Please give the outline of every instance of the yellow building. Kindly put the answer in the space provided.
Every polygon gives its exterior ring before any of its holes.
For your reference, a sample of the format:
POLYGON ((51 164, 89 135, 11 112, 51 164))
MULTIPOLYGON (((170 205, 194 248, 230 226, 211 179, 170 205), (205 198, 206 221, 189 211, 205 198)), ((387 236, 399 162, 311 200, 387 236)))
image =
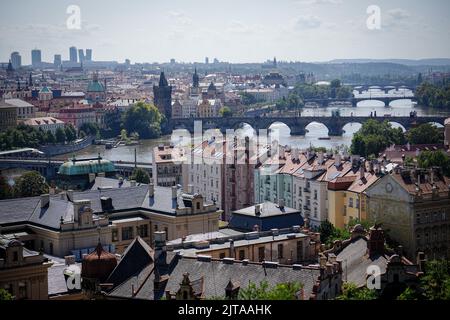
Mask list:
POLYGON ((362 221, 367 220, 367 197, 365 193, 366 189, 378 180, 379 177, 372 171, 366 171, 365 165, 359 167, 359 171, 353 170, 343 177, 339 177, 329 182, 328 187, 328 203, 329 213, 328 220, 336 227, 341 229, 348 225, 353 218, 362 221))

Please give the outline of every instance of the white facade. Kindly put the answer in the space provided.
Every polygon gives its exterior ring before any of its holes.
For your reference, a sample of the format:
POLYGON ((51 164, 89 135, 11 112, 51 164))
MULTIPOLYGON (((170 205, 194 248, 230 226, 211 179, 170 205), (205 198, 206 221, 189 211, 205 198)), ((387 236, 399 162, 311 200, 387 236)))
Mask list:
POLYGON ((6 99, 5 102, 6 103, 13 106, 17 108, 17 116, 18 120, 30 119, 35 117, 36 109, 36 107, 29 103, 23 100, 19 99, 6 99))
POLYGON ((34 127, 37 129, 41 129, 45 132, 50 131, 54 134, 58 128, 64 128, 64 122, 60 120, 56 119, 52 117, 41 117, 39 118, 32 118, 25 121, 24 120, 24 124, 34 127))

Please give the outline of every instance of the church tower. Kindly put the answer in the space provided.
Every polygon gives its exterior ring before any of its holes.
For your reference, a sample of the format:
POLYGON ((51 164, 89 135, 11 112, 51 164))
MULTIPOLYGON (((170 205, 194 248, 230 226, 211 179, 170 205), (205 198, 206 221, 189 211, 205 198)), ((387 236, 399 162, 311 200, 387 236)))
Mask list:
POLYGON ((171 110, 172 106, 172 97, 171 99, 172 91, 172 87, 169 85, 164 73, 165 72, 161 72, 159 83, 159 85, 153 87, 154 97, 154 103, 161 113, 164 114, 167 120, 171 119, 172 114, 171 110))

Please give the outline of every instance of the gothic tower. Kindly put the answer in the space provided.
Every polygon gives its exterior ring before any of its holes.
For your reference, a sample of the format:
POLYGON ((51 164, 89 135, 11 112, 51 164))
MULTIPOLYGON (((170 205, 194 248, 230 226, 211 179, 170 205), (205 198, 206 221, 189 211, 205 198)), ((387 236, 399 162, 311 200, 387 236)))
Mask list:
POLYGON ((161 113, 165 115, 166 119, 171 119, 172 111, 171 113, 172 104, 172 100, 171 96, 172 92, 172 87, 169 85, 164 73, 165 72, 161 72, 159 83, 159 85, 153 87, 154 97, 154 103, 161 113))

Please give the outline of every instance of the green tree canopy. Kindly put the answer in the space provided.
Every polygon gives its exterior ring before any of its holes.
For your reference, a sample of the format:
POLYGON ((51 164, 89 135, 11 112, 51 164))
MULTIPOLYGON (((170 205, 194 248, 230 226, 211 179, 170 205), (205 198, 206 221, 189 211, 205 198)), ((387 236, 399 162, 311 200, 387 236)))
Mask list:
POLYGON ((444 137, 442 131, 434 125, 429 123, 427 123, 419 126, 408 131, 406 135, 408 141, 412 144, 434 144, 441 143, 444 137))
POLYGON ((145 102, 139 102, 129 109, 125 114, 123 120, 123 127, 129 132, 137 132, 141 138, 147 139, 151 139, 160 137, 161 133, 161 125, 164 119, 163 115, 159 111, 154 105, 143 103, 145 102))
POLYGON ((336 300, 373 300, 377 299, 377 294, 375 290, 371 290, 366 287, 360 288, 358 288, 355 284, 351 283, 345 283, 343 286, 343 291, 341 295, 336 298, 336 300))
POLYGON ((298 293, 299 293, 303 286, 302 284, 298 283, 280 283, 272 287, 271 288, 266 280, 257 285, 253 283, 249 283, 249 287, 241 289, 240 288, 238 300, 297 300, 298 293))
POLYGON ((223 107, 219 110, 219 113, 222 118, 223 117, 232 117, 233 114, 231 109, 229 107, 225 106, 223 107))
POLYGON ((331 245, 337 240, 344 240, 349 239, 351 235, 349 231, 346 229, 341 229, 334 227, 334 225, 327 220, 324 220, 319 227, 319 231, 321 239, 321 243, 328 244, 326 245, 331 245))
POLYGON ((425 299, 432 300, 450 300, 450 262, 447 260, 433 260, 435 261, 430 261, 426 264, 424 276, 421 279, 421 286, 424 291, 425 299))
POLYGON ((68 125, 66 125, 64 131, 65 129, 65 132, 66 138, 68 142, 72 142, 76 140, 77 133, 76 132, 75 128, 70 124, 68 125))
POLYGON ((49 192, 49 187, 45 180, 45 178, 35 171, 31 171, 24 174, 17 179, 14 186, 14 193, 15 197, 27 197, 38 196, 42 194, 45 194, 49 192))
POLYGON ((372 119, 370 119, 364 123, 359 131, 354 134, 351 147, 351 153, 366 157, 373 156, 377 157, 379 153, 388 147, 394 144, 405 144, 405 137, 401 128, 393 128, 389 122, 385 121, 381 123, 372 119))
POLYGON ((6 290, 2 288, 0 288, 0 301, 10 301, 14 300, 13 294, 12 296, 7 290, 6 290))
POLYGON ((425 151, 421 152, 417 159, 418 167, 426 169, 434 167, 440 167, 442 170, 444 175, 450 176, 450 159, 447 154, 439 150, 440 151, 425 151))
POLYGON ((149 184, 150 182, 150 177, 148 173, 144 169, 140 168, 136 168, 133 172, 131 179, 136 181, 138 183, 149 184))
POLYGON ((0 175, 0 200, 12 198, 13 196, 13 191, 6 178, 6 177, 0 175))
POLYGON ((86 134, 92 136, 97 136, 99 133, 99 128, 97 124, 95 123, 83 123, 80 127, 80 131, 82 131, 86 134))
POLYGON ((64 143, 66 141, 66 137, 65 130, 62 128, 58 128, 55 133, 56 142, 60 143, 64 143))

